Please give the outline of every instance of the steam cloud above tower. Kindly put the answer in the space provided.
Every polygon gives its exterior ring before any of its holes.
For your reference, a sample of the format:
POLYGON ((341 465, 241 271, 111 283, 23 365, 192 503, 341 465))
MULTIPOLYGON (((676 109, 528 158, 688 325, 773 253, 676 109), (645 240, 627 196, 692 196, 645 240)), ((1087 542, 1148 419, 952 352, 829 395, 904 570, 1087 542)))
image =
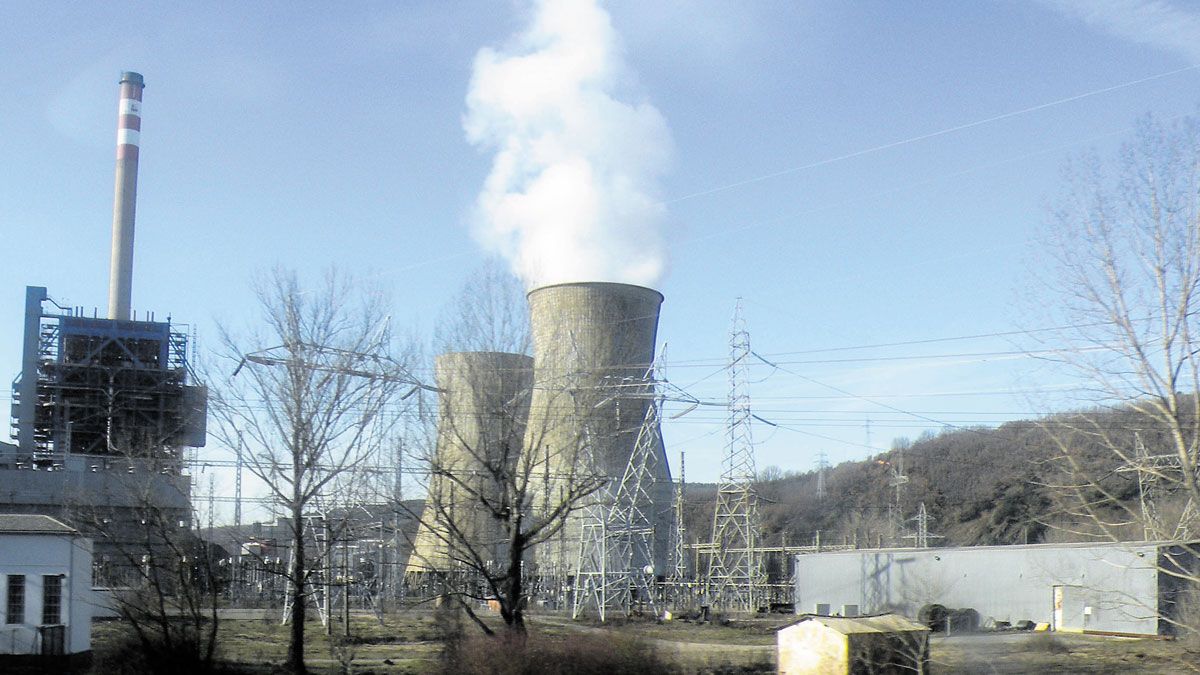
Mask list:
POLYGON ((605 281, 654 286, 665 269, 661 229, 667 213, 657 194, 657 185, 671 158, 671 139, 664 118, 652 104, 622 100, 629 77, 609 15, 592 0, 538 0, 530 24, 503 49, 482 48, 475 58, 464 120, 466 135, 475 146, 495 152, 492 169, 478 198, 475 236, 485 247, 504 256, 529 287, 575 281, 605 281))

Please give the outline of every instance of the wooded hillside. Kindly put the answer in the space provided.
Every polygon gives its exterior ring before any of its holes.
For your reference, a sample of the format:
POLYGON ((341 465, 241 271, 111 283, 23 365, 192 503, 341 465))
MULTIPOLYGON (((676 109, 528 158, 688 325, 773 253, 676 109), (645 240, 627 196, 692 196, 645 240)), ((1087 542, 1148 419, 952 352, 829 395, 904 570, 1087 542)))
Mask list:
MULTIPOLYGON (((898 441, 893 450, 863 461, 848 462, 826 469, 825 498, 817 497, 817 472, 791 473, 771 467, 762 472, 757 487, 767 544, 809 544, 819 531, 823 543, 856 543, 861 547, 914 545, 915 516, 923 501, 930 519, 931 546, 1004 544, 1087 540, 1095 529, 1058 509, 1055 496, 1065 491, 1059 443, 1067 443, 1086 460, 1085 467, 1113 495, 1133 509, 1138 509, 1138 482, 1135 474, 1116 470, 1122 463, 1112 449, 1101 446, 1101 438, 1114 439, 1132 456, 1135 452, 1135 431, 1151 455, 1166 452, 1167 442, 1145 426, 1145 417, 1129 409, 1061 415, 1037 421, 1015 421, 996 428, 964 428, 926 435, 914 442, 898 441), (904 527, 898 534, 890 515, 897 493, 891 479, 901 463, 908 480, 899 493, 904 527)), ((691 541, 705 541, 710 537, 715 484, 688 484, 685 522, 691 541)), ((1117 527, 1124 539, 1141 539, 1141 526, 1131 522, 1117 527)), ((1159 509, 1180 509, 1170 495, 1159 495, 1159 509)), ((1124 515, 1110 508, 1115 523, 1124 515)))

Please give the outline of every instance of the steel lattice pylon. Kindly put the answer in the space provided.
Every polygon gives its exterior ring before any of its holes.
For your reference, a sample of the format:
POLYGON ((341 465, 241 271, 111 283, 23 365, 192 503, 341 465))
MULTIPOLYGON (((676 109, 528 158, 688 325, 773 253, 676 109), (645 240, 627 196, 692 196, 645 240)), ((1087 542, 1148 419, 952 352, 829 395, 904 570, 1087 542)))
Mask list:
MULTIPOLYGON (((313 566, 306 570, 304 584, 310 590, 305 593, 305 597, 312 602, 317 610, 321 623, 327 626, 329 621, 328 589, 329 577, 327 568, 329 560, 330 548, 328 519, 324 516, 320 517, 320 526, 316 525, 317 518, 310 516, 303 518, 303 527, 306 531, 306 541, 313 542, 316 550, 316 559, 307 558, 313 566)), ((285 593, 281 624, 289 623, 293 599, 291 593, 285 593)), ((290 571, 295 560, 296 551, 291 548, 286 569, 290 571)))
MULTIPOLYGON (((576 572, 574 584, 572 618, 576 618, 589 607, 596 610, 599 621, 605 621, 608 609, 614 604, 614 577, 610 565, 612 561, 609 546, 611 542, 608 532, 608 522, 612 499, 611 488, 606 486, 592 497, 583 510, 580 543, 576 566, 576 572)), ((593 469, 596 465, 590 436, 585 428, 584 442, 578 457, 580 463, 593 469)))
POLYGON ((1172 533, 1168 534, 1167 530, 1171 529, 1168 524, 1163 523, 1156 504, 1159 488, 1158 484, 1161 478, 1165 482, 1174 482, 1173 474, 1183 470, 1179 457, 1172 454, 1150 455, 1139 433, 1135 431, 1135 460, 1118 468, 1117 472, 1136 472, 1138 481, 1140 508, 1143 521, 1143 535, 1146 540, 1157 540, 1170 539, 1178 541, 1186 540, 1193 536, 1200 518, 1200 509, 1196 508, 1195 500, 1189 495, 1178 521, 1172 533), (1168 478, 1166 474, 1172 474, 1172 478, 1168 478))
POLYGON ((675 522, 672 541, 672 561, 673 565, 670 578, 673 582, 678 583, 685 582, 688 576, 686 530, 684 524, 685 487, 686 483, 685 462, 685 453, 680 451, 680 473, 675 488, 673 504, 673 511, 675 522))
POLYGON ((601 497, 585 509, 576 574, 572 617, 576 618, 591 607, 601 621, 606 620, 608 611, 616 610, 629 615, 635 603, 645 603, 657 614, 653 581, 656 571, 653 567, 654 525, 652 510, 655 504, 652 493, 655 488, 661 442, 659 419, 660 402, 656 397, 648 407, 634 447, 619 484, 604 491, 601 497))
POLYGON ((918 515, 910 519, 918 524, 916 530, 913 534, 907 534, 902 537, 906 539, 913 539, 914 543, 917 548, 929 548, 929 539, 935 539, 942 538, 941 535, 934 534, 929 532, 929 522, 934 519, 929 516, 924 502, 920 502, 918 511, 918 515))
POLYGON ((753 485, 756 473, 749 396, 747 390, 747 362, 751 354, 749 336, 742 314, 742 305, 740 297, 735 308, 730 337, 731 358, 729 366, 730 394, 729 403, 729 444, 723 460, 713 524, 712 539, 714 549, 709 564, 708 585, 711 605, 733 611, 756 611, 765 579, 761 555, 757 550, 759 535, 759 523, 756 494, 753 485))

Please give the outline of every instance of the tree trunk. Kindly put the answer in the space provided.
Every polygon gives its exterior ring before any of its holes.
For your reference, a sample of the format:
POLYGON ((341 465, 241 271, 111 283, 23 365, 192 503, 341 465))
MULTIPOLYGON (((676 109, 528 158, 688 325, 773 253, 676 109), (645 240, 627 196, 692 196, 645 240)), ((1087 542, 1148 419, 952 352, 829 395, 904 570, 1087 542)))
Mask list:
POLYGON ((303 675, 307 672, 305 664, 305 626, 306 614, 305 591, 305 556, 302 506, 298 497, 292 503, 292 515, 293 535, 292 539, 293 563, 290 571, 291 619, 287 664, 288 670, 297 675, 303 675))
POLYGON ((510 541, 509 558, 505 581, 507 613, 504 617, 510 631, 522 636, 525 632, 523 617, 524 594, 522 575, 522 563, 525 546, 524 536, 519 532, 520 523, 518 519, 517 532, 513 534, 510 541))

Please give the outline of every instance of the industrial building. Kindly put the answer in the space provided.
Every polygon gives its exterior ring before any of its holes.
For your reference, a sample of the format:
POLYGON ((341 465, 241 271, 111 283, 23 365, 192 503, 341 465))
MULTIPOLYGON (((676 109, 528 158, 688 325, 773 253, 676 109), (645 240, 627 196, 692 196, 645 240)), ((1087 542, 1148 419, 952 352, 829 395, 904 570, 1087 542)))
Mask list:
POLYGON ((1192 547, 1160 542, 1045 544, 940 548, 866 549, 803 554, 795 557, 795 611, 848 616, 893 612, 916 618, 923 607, 936 604, 952 610, 974 610, 984 626, 1014 625, 1021 621, 1047 624, 1052 630, 1130 635, 1171 634, 1170 617, 1183 607, 1181 573, 1194 575, 1198 565, 1192 547))
POLYGON ((26 287, 22 368, 13 386, 12 423, 17 443, 0 449, 0 513, 34 513, 54 516, 95 538, 98 570, 115 570, 123 566, 132 542, 144 542, 147 523, 152 520, 172 531, 188 529, 191 519, 190 479, 185 473, 185 448, 205 445, 206 389, 197 383, 190 365, 187 333, 169 319, 160 322, 150 313, 139 318, 131 309, 133 242, 143 82, 141 74, 125 72, 120 83, 109 301, 107 317, 55 302, 43 286, 26 287))
POLYGON ((0 515, 0 596, 4 601, 0 638, 0 667, 6 655, 66 656, 91 652, 92 589, 92 542, 75 529, 45 515, 0 515))

